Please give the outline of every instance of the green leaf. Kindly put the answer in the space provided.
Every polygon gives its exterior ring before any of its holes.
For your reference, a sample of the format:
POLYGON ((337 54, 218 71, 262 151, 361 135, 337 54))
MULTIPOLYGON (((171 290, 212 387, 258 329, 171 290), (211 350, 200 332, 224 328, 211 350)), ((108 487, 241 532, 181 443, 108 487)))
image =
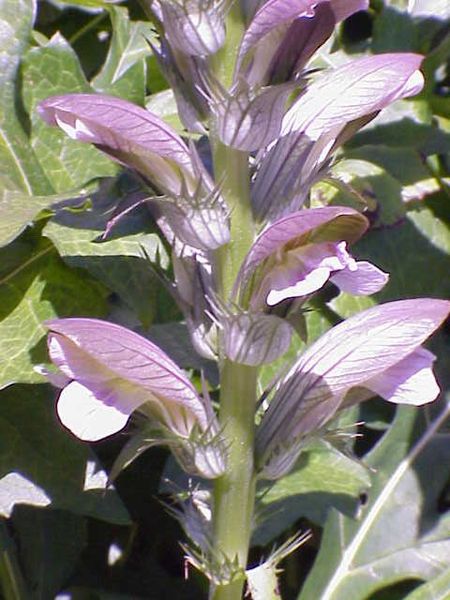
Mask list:
MULTIPOLYGON (((135 311, 144 325, 149 326, 153 320, 156 309, 156 300, 160 283, 152 272, 149 260, 166 268, 168 263, 168 257, 158 236, 153 233, 141 233, 143 226, 147 228, 152 224, 145 206, 138 209, 118 225, 109 239, 102 241, 101 237, 120 197, 114 184, 105 186, 102 193, 92 197, 92 209, 83 212, 71 213, 66 210, 58 212, 44 228, 43 234, 51 239, 61 256, 68 265, 85 269, 92 275, 121 297, 127 305, 135 311)), ((127 189, 123 192, 125 197, 129 194, 127 189)))
POLYGON ((20 548, 20 559, 29 588, 33 590, 33 599, 42 600, 55 597, 68 577, 72 574, 77 561, 87 541, 85 522, 81 516, 65 511, 48 510, 21 506, 14 512, 13 523, 14 534, 20 548))
POLYGON ((354 148, 367 145, 381 145, 393 147, 399 147, 417 150, 423 155, 442 154, 450 151, 450 134, 444 130, 440 129, 435 121, 423 114, 423 106, 420 102, 402 100, 394 103, 382 111, 375 119, 359 132, 346 144, 346 148, 354 148))
POLYGON ((294 524, 299 518, 304 517, 319 525, 323 525, 331 508, 333 507, 348 515, 353 515, 357 508, 359 495, 370 487, 369 471, 360 464, 344 455, 328 444, 316 442, 303 451, 295 469, 286 476, 277 481, 262 494, 260 504, 262 523, 256 531, 253 539, 254 543, 265 545, 294 524))
POLYGON ((3 0, 0 4, 0 62, 1 66, 0 75, 0 189, 21 190, 29 194, 44 194, 53 192, 32 150, 29 145, 29 141, 22 124, 23 116, 17 96, 17 77, 21 58, 28 46, 35 14, 36 4, 33 0, 3 0))
POLYGON ((448 600, 448 596, 450 588, 450 568, 448 568, 435 578, 424 584, 419 587, 407 596, 404 600, 448 600))
MULTIPOLYGON (((26 227, 44 213, 50 214, 52 205, 60 202, 64 200, 72 200, 78 196, 82 196, 88 193, 87 189, 72 193, 60 194, 55 194, 47 196, 29 196, 21 192, 14 192, 6 191, 3 198, 0 199, 0 246, 5 246, 14 240, 17 236, 21 234, 26 227)), ((84 199, 80 198, 80 204, 84 199)))
POLYGON ((377 590, 405 579, 431 579, 449 567, 450 550, 450 514, 438 515, 437 500, 448 478, 448 469, 442 467, 450 461, 450 435, 437 433, 450 411, 450 405, 429 425, 416 409, 408 407, 399 408, 393 425, 383 438, 365 458, 365 462, 373 469, 372 484, 367 501, 356 520, 332 510, 326 525, 319 554, 298 600, 364 600, 377 590))
POLYGON ((16 503, 30 503, 36 506, 49 506, 53 508, 68 510, 76 514, 90 516, 118 524, 129 524, 129 516, 113 488, 107 488, 107 477, 92 455, 88 445, 81 443, 63 430, 56 418, 54 406, 56 391, 47 385, 14 385, 0 392, 0 488, 1 492, 0 501, 2 513, 8 515, 16 503), (40 491, 42 500, 37 501, 35 495, 30 498, 14 494, 18 491, 10 474, 20 474, 21 478, 40 491))
POLYGON ((417 52, 420 50, 418 42, 418 31, 410 15, 405 12, 402 12, 392 7, 384 7, 381 13, 374 21, 372 40, 372 50, 374 54, 386 52, 417 52))
POLYGON ((403 185, 408 185, 430 177, 430 171, 424 166, 423 159, 415 148, 395 147, 391 147, 381 144, 364 146, 347 153, 348 159, 357 159, 373 163, 388 173, 399 182, 403 185))
POLYGON ((45 330, 42 324, 44 320, 60 316, 84 315, 101 316, 106 313, 105 292, 104 288, 85 274, 69 269, 57 255, 54 247, 47 241, 37 245, 27 244, 21 239, 0 251, 0 261, 6 256, 13 260, 13 264, 4 261, 0 275, 0 389, 15 382, 42 382, 42 377, 33 370, 33 366, 46 361, 46 352, 44 340, 45 330))
POLYGON ((146 109, 153 113, 162 119, 177 132, 181 135, 186 135, 186 130, 180 119, 174 94, 171 89, 166 89, 150 95, 146 103, 146 109))
POLYGON ((77 189, 92 179, 114 175, 117 171, 117 166, 94 147, 71 139, 63 132, 57 128, 49 127, 39 116, 36 111, 37 103, 49 96, 67 93, 90 92, 90 88, 85 78, 77 56, 65 39, 59 34, 55 34, 49 42, 43 46, 31 49, 25 55, 23 61, 23 78, 24 98, 31 122, 31 143, 41 165, 56 191, 61 192, 77 189))
MULTIPOLYGON (((377 197, 381 199, 381 210, 386 213, 385 204, 392 204, 392 198, 390 198, 389 191, 393 191, 397 200, 397 216, 402 217, 405 207, 401 204, 416 200, 422 200, 427 196, 439 191, 444 181, 435 176, 425 164, 421 154, 416 148, 394 147, 379 144, 377 145, 367 145, 345 153, 350 161, 343 161, 344 165, 348 163, 352 164, 361 161, 368 161, 376 165, 396 183, 397 189, 391 184, 382 188, 375 189, 377 197), (404 188, 398 191, 399 182, 404 188)), ((391 211, 396 207, 392 205, 391 211)), ((384 223, 389 224, 388 219, 384 223)))
POLYGON ((150 47, 146 40, 155 36, 154 31, 149 23, 141 22, 130 22, 128 14, 128 9, 121 7, 110 7, 109 12, 113 29, 112 37, 107 58, 100 72, 91 82, 95 90, 100 92, 118 96, 143 106, 145 101, 146 73, 145 58, 151 54, 150 47))
POLYGON ((333 190, 325 196, 332 205, 349 205, 355 208, 365 208, 362 204, 365 198, 370 211, 375 214, 374 225, 393 225, 404 217, 405 209, 402 199, 402 186, 400 182, 382 167, 372 163, 370 158, 360 151, 351 153, 352 157, 337 163, 333 169, 333 175, 339 180, 344 182, 359 194, 362 199, 359 204, 344 190, 333 190))

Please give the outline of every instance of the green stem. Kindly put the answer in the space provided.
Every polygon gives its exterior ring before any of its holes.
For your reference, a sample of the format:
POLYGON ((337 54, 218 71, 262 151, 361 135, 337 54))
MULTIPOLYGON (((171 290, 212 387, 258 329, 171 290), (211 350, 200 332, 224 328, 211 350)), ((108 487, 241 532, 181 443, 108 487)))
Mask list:
POLYGON ((224 87, 228 89, 232 83, 236 59, 238 51, 245 27, 240 5, 238 1, 234 0, 227 16, 226 23, 226 28, 227 34, 225 43, 216 54, 211 57, 211 68, 216 78, 221 82, 224 87))
MULTIPOLYGON (((241 600, 251 532, 255 495, 254 456, 254 423, 257 382, 257 369, 223 359, 221 366, 221 390, 219 418, 228 449, 227 473, 216 480, 214 488, 214 556, 226 571, 228 566, 236 575, 229 583, 213 586, 210 596, 211 600, 241 600)), ((229 300, 237 274, 244 258, 253 242, 255 229, 250 202, 250 183, 248 154, 223 145, 214 135, 214 122, 211 126, 215 179, 222 184, 222 194, 230 212, 231 241, 216 252, 216 265, 219 291, 225 303, 229 300)), ((229 87, 236 55, 243 29, 238 3, 234 3, 227 21, 227 40, 225 46, 213 57, 212 64, 215 74, 225 86, 229 87)))
MULTIPOLYGON (((229 582, 212 586, 210 600, 240 600, 242 596, 250 539, 255 497, 254 453, 254 424, 257 382, 257 369, 233 362, 225 358, 221 364, 221 389, 219 417, 228 450, 227 472, 215 481, 213 513, 214 543, 214 557, 222 567, 220 575, 227 574, 228 567, 234 576, 229 582)), ((221 186, 222 195, 230 211, 230 242, 216 252, 216 271, 219 293, 226 304, 230 300, 235 280, 243 260, 254 240, 255 227, 252 214, 250 196, 250 178, 248 154, 223 145, 215 134, 215 125, 213 120, 210 125, 210 137, 213 155, 215 178, 221 186)), ((211 59, 211 67, 216 78, 227 88, 231 87, 236 56, 244 29, 239 3, 234 1, 227 17, 227 38, 225 44, 211 59)))
MULTIPOLYGON (((214 555, 221 563, 235 563, 242 576, 226 585, 215 587, 211 593, 212 600, 237 600, 241 598, 250 539, 255 489, 253 457, 254 420, 256 397, 257 369, 232 362, 225 358, 221 366, 221 390, 219 420, 223 428, 228 450, 227 472, 216 481, 214 491, 214 555)), ((223 181, 222 193, 230 211, 231 242, 217 251, 216 262, 219 292, 225 301, 229 299, 240 266, 254 239, 254 226, 250 201, 250 185, 247 155, 215 141, 213 145, 214 166, 217 181, 223 181)))
POLYGON ((222 194, 230 212, 230 243, 218 249, 216 256, 217 260, 217 267, 219 271, 218 280, 222 296, 225 300, 229 300, 237 274, 244 258, 254 240, 254 225, 249 194, 250 185, 247 153, 232 149, 218 142, 214 146, 214 161, 216 181, 222 182, 222 194))
POLYGON ((211 593, 211 600, 241 600, 244 581, 244 571, 246 567, 251 531, 255 494, 255 481, 253 459, 254 421, 256 380, 256 368, 239 365, 226 360, 223 366, 221 376, 221 390, 220 421, 225 426, 224 435, 228 444, 228 460, 226 473, 216 480, 214 488, 214 544, 215 556, 221 562, 236 565, 237 577, 229 583, 215 587, 211 593))
POLYGON ((98 15, 94 17, 84 26, 80 28, 70 37, 68 41, 72 45, 89 32, 94 29, 107 17, 108 13, 107 12, 103 12, 98 15))

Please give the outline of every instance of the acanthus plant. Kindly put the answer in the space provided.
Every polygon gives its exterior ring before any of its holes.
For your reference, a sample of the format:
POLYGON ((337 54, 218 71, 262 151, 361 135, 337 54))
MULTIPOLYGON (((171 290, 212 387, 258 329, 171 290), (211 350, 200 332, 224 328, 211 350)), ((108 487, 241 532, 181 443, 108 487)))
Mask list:
MULTIPOLYGON (((256 481, 261 478, 277 479, 289 472, 306 441, 321 434, 337 411, 376 395, 396 403, 420 405, 435 399, 439 392, 431 369, 434 356, 420 345, 440 326, 449 311, 450 302, 431 299, 397 301, 371 308, 337 325, 302 353, 263 396, 264 402, 258 402, 258 368, 283 355, 302 319, 303 305, 329 281, 350 294, 369 295, 381 290, 389 276, 374 265, 354 258, 349 247, 369 228, 365 215, 350 207, 331 206, 307 207, 310 187, 326 174, 337 147, 391 102, 419 93, 422 87, 421 55, 390 53, 354 59, 334 69, 316 73, 308 71, 309 60, 343 19, 368 7, 368 0, 281 0, 228 2, 224 0, 157 0, 145 5, 160 34, 160 45, 153 49, 173 88, 186 132, 206 135, 213 165, 212 174, 193 141, 187 142, 158 117, 119 98, 96 94, 53 96, 40 103, 41 118, 78 140, 93 144, 115 160, 138 173, 147 192, 149 209, 173 249, 173 292, 182 308, 197 352, 218 362, 221 382, 220 405, 217 414, 205 389, 200 395, 184 373, 155 344, 116 324, 87 319, 61 319, 48 322, 50 358, 60 371, 48 377, 63 389, 56 405, 62 423, 82 440, 95 441, 121 430, 133 412, 143 413, 148 444, 166 443, 187 473, 213 480, 211 501, 201 520, 202 535, 193 536, 190 560, 204 570, 211 582, 211 600, 237 599, 242 596, 254 516, 256 481)), ((198 530, 191 521, 200 518, 193 505, 179 512, 187 531, 198 530)))

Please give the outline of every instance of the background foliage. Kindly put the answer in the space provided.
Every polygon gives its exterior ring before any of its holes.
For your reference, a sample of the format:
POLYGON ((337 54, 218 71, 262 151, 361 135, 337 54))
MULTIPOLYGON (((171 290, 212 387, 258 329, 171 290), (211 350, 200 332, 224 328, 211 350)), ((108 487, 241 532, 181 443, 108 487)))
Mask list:
MULTIPOLYGON (((181 131, 173 99, 148 45, 155 35, 135 1, 116 5, 98 0, 53 1, 0 0, 0 327, 0 546, 4 557, 0 574, 13 573, 26 598, 154 599, 206 597, 206 584, 195 572, 184 580, 182 552, 177 541, 184 536, 156 495, 169 499, 166 477, 177 483, 179 474, 163 450, 153 449, 141 456, 107 489, 107 473, 126 439, 126 434, 89 446, 75 440, 61 428, 54 414, 55 393, 35 367, 47 363, 43 322, 52 317, 91 316, 118 321, 150 337, 196 377, 201 367, 214 387, 218 373, 193 352, 176 308, 155 272, 171 270, 166 247, 145 207, 133 212, 104 239, 102 235, 109 219, 139 196, 139 183, 98 151, 46 126, 35 113, 36 103, 52 94, 99 91, 117 95, 152 109, 181 131)), ((283 583, 285 598, 313 599, 317 597, 354 600, 443 598, 450 588, 449 435, 436 430, 442 423, 442 404, 419 412, 404 408, 394 414, 376 400, 345 416, 340 427, 364 419, 363 438, 337 452, 324 442, 308 449, 291 475, 260 493, 259 522, 254 538, 254 560, 298 529, 309 525, 315 534, 307 546, 286 561, 283 583), (365 517, 355 520, 363 507, 365 517)), ((445 2, 427 2, 434 14, 411 17, 403 0, 373 0, 370 12, 354 15, 336 32, 332 54, 316 58, 317 65, 341 63, 348 55, 394 51, 412 51, 425 54, 426 87, 420 97, 395 103, 348 143, 328 180, 315 185, 312 200, 367 207, 373 227, 354 249, 354 256, 372 261, 391 275, 390 282, 377 297, 358 299, 326 292, 306 317, 313 340, 338 320, 377 302, 415 296, 449 297, 450 95, 450 35, 445 2)), ((438 354, 441 388, 449 388, 448 330, 435 337, 431 349, 438 354)), ((262 373, 262 385, 270 381, 278 366, 273 364, 262 373)), ((298 352, 300 341, 289 352, 298 352)))

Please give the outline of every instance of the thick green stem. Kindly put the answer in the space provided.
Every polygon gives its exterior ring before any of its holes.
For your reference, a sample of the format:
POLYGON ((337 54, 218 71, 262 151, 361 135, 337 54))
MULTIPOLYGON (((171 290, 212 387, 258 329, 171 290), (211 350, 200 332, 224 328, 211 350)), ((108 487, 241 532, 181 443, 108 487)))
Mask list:
POLYGON ((237 54, 244 31, 245 27, 241 10, 240 3, 235 0, 232 4, 227 16, 226 25, 227 34, 225 43, 216 54, 211 57, 211 67, 216 78, 221 82, 224 87, 229 88, 232 82, 237 54))
MULTIPOLYGON (((254 421, 256 400, 257 368, 237 364, 224 357, 221 364, 221 389, 219 418, 228 450, 227 472, 215 481, 213 515, 214 537, 214 557, 222 566, 220 575, 226 576, 228 568, 238 576, 222 585, 213 585, 210 596, 211 600, 241 600, 251 532, 255 495, 254 454, 254 421)), ((219 292, 225 303, 230 300, 235 280, 243 260, 254 240, 255 230, 250 201, 250 180, 248 154, 226 146, 215 136, 215 127, 212 121, 210 129, 216 182, 221 183, 222 195, 230 212, 231 241, 216 252, 216 271, 219 292)), ((244 28, 239 3, 234 2, 227 18, 227 39, 225 45, 210 61, 215 75, 226 88, 230 87, 237 52, 244 28)))
POLYGON ((214 157, 216 180, 222 182, 222 194, 227 203, 230 214, 230 243, 220 248, 216 253, 220 292, 225 300, 229 300, 235 280, 243 259, 248 251, 254 239, 254 226, 249 196, 249 180, 248 157, 246 153, 235 150, 218 142, 214 149, 214 157))
MULTIPOLYGON (((219 417, 228 449, 227 473, 216 481, 214 491, 214 546, 215 556, 222 563, 235 564, 242 573, 246 565, 250 539, 255 490, 253 454, 257 369, 225 360, 221 366, 221 392, 219 417)), ((216 260, 219 290, 223 299, 228 300, 241 264, 254 238, 254 226, 250 203, 248 158, 246 154, 225 146, 216 140, 213 151, 216 179, 223 182, 223 195, 230 211, 231 242, 217 251, 216 260)), ((211 593, 212 600, 240 600, 244 581, 243 576, 228 584, 215 587, 211 593)))
MULTIPOLYGON (((242 573, 246 566, 250 539, 255 495, 255 483, 253 457, 254 419, 256 380, 256 368, 236 364, 226 360, 222 368, 220 420, 225 427, 224 434, 228 444, 228 456, 227 473, 215 481, 214 494, 214 543, 216 556, 221 561, 229 564, 234 563, 242 573)), ((216 600, 241 600, 244 577, 239 577, 226 585, 217 586, 212 592, 211 599, 216 600)))

